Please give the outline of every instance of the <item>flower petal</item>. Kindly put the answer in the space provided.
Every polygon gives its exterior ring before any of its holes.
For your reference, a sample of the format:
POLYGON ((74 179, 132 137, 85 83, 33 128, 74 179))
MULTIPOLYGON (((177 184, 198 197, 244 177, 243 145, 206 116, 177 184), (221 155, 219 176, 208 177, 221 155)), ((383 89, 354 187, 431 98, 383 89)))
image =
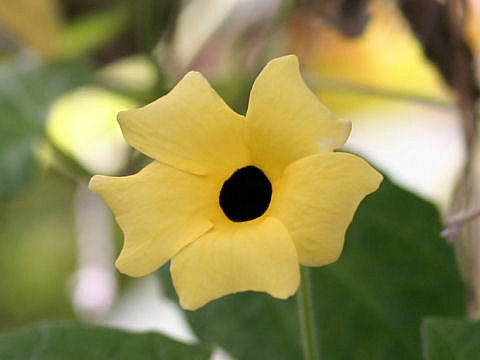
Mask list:
POLYGON ((143 153, 159 161, 190 173, 202 175, 206 174, 229 175, 249 162, 250 157, 245 141, 245 126, 244 117, 231 110, 219 96, 199 72, 189 72, 168 94, 139 109, 119 112, 118 119, 123 133, 128 143, 143 153))
POLYGON ((328 264, 337 260, 343 247, 345 233, 361 200, 368 194, 376 190, 383 179, 382 175, 361 158, 351 154, 334 152, 314 155, 296 161, 287 168, 284 173, 272 203, 270 215, 279 218, 287 228, 296 246, 300 263, 309 266, 319 266, 328 264))
POLYGON ((298 287, 300 279, 298 262, 295 248, 288 233, 283 225, 276 219, 268 218, 262 222, 238 224, 228 227, 215 228, 179 252, 173 259, 171 263, 171 274, 176 291, 179 297, 181 306, 185 309, 194 310, 212 300, 228 294, 250 290, 266 292, 275 297, 284 299, 294 294, 298 287))
POLYGON ((211 196, 210 184, 205 177, 188 174, 158 162, 153 162, 135 175, 123 177, 94 176, 91 180, 89 186, 91 190, 101 195, 112 210, 120 227, 123 231, 125 239, 124 246, 116 263, 116 267, 122 272, 132 276, 142 276, 154 271, 167 261, 181 249, 208 231, 212 226, 207 213, 218 206, 212 202, 216 199, 211 196))
POLYGON ((335 118, 325 106, 321 103, 313 92, 308 89, 301 76, 297 56, 290 55, 270 61, 256 79, 252 88, 246 117, 249 143, 254 163, 267 173, 268 177, 277 177, 292 162, 303 157, 320 152, 327 152, 342 147, 349 135, 351 127, 350 122, 335 118))

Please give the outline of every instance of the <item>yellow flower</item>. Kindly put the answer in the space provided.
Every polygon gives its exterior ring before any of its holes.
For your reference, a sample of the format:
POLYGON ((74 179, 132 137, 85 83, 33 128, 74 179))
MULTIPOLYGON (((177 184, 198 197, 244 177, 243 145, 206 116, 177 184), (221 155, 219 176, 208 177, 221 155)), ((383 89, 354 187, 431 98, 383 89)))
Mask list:
POLYGON ((89 188, 103 197, 113 211, 125 237, 125 244, 115 265, 120 271, 131 276, 141 276, 153 272, 170 259, 171 276, 182 307, 190 310, 197 309, 212 300, 228 294, 249 290, 266 292, 275 297, 284 299, 294 294, 299 286, 299 265, 320 266, 336 261, 342 250, 346 230, 360 201, 379 186, 382 176, 360 157, 332 151, 344 145, 350 131, 350 123, 335 118, 306 86, 301 77, 297 58, 292 55, 271 60, 253 84, 246 116, 238 115, 227 106, 200 73, 190 71, 169 94, 139 109, 120 112, 118 119, 127 143, 155 160, 137 174, 125 177, 93 176, 89 188))

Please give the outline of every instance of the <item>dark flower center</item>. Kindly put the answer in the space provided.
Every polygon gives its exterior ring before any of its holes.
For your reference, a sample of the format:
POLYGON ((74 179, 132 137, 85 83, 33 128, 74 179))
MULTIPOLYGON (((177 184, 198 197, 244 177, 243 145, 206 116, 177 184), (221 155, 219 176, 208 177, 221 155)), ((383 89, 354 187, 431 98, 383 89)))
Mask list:
POLYGON ((242 222, 254 219, 262 215, 267 209, 270 203, 272 191, 272 187, 270 182, 263 172, 258 168, 254 166, 247 166, 236 171, 224 184, 220 192, 219 201, 221 207, 227 217, 234 222, 242 222))

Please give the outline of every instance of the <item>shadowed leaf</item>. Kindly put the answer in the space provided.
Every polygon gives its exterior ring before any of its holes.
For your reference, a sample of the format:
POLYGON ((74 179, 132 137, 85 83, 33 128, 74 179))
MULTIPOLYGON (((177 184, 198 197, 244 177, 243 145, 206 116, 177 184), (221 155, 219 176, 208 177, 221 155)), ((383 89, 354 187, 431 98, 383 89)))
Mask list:
POLYGON ((480 322, 472 322, 461 319, 433 318, 428 318, 422 324, 422 335, 424 355, 424 360, 476 360, 480 359, 480 322))
POLYGON ((5 360, 25 360, 29 359, 42 360, 103 360, 107 359, 124 360, 165 360, 169 359, 188 360, 208 360, 212 352, 206 346, 181 343, 158 333, 134 333, 108 328, 74 324, 54 324, 47 323, 10 333, 0 334, 0 359, 5 360))

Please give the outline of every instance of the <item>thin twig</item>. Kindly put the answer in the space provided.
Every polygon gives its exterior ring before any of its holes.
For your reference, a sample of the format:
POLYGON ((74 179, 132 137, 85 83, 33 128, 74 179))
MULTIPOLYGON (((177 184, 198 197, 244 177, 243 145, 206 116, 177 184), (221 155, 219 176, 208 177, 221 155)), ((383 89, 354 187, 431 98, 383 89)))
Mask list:
POLYGON ((480 216, 480 208, 475 208, 469 209, 460 213, 447 217, 445 221, 446 228, 441 232, 441 236, 446 237, 449 241, 453 241, 453 239, 459 231, 463 225, 475 219, 480 216))

